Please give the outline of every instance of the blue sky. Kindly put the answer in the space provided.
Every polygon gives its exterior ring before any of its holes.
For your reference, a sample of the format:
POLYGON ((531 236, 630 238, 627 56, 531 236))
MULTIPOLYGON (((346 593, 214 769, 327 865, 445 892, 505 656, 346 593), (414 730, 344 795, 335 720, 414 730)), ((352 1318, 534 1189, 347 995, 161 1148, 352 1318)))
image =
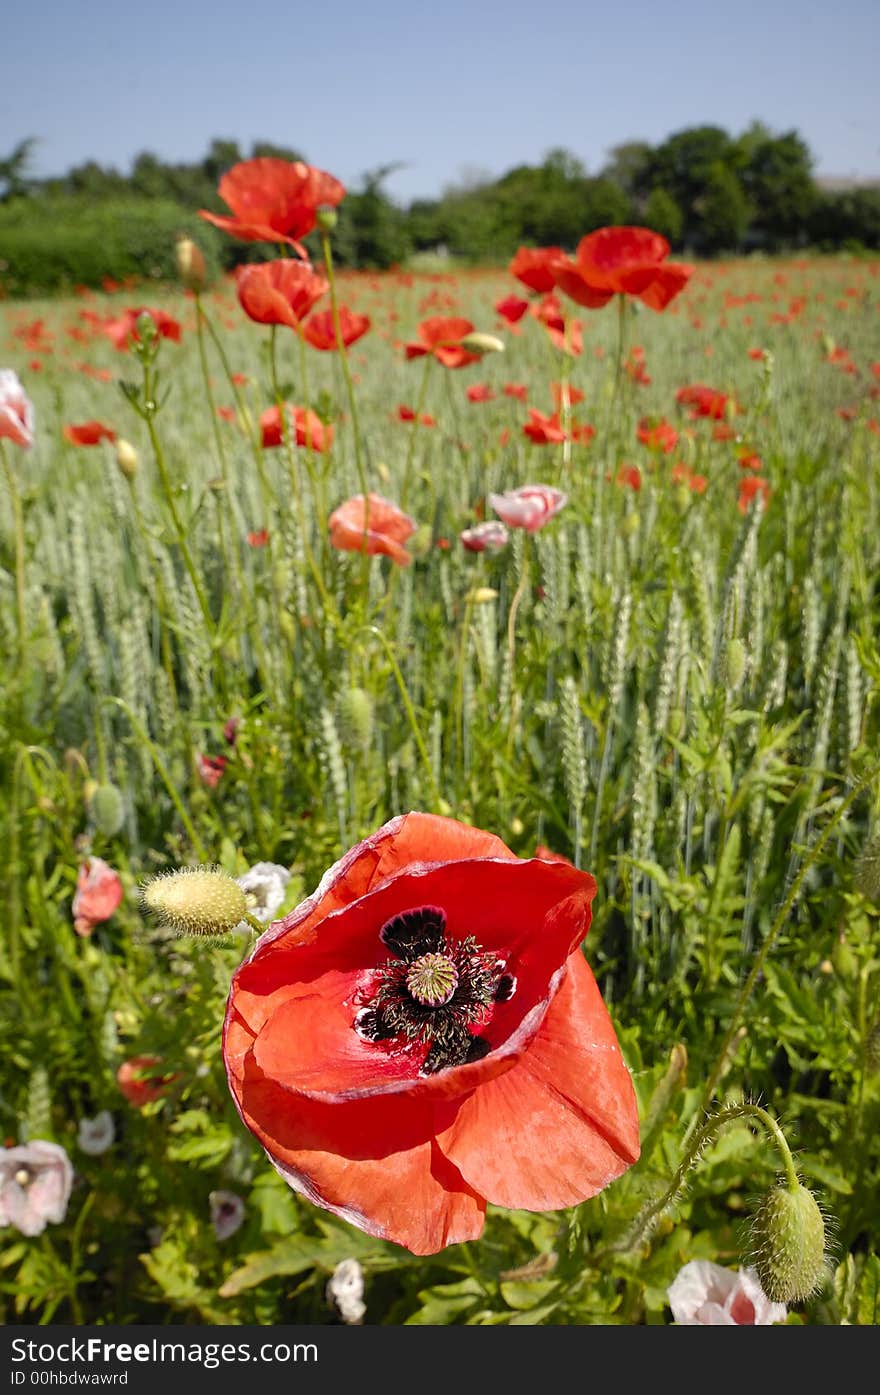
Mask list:
POLYGON ((808 142, 820 174, 880 177, 880 3, 876 0, 762 0, 602 3, 568 0, 542 5, 532 0, 424 0, 340 0, 304 5, 237 0, 153 0, 135 7, 120 0, 45 0, 21 7, 4 27, 0 95, 0 156, 26 135, 39 138, 31 172, 43 177, 91 159, 126 170, 136 152, 148 149, 169 160, 197 160, 214 136, 237 138, 245 150, 255 138, 290 145, 354 189, 362 172, 396 160, 407 163, 385 186, 398 201, 439 194, 444 186, 481 173, 498 175, 517 163, 537 163, 551 146, 565 146, 597 173, 612 146, 632 137, 656 142, 688 125, 713 123, 736 135, 757 117, 779 132, 796 128, 808 142))

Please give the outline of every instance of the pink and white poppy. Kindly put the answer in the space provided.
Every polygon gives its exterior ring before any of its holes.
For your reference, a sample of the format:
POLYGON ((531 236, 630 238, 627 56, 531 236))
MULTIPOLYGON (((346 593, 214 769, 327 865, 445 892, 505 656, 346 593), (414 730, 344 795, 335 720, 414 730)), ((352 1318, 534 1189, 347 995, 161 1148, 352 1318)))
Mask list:
POLYGON ((508 527, 522 528, 529 532, 536 532, 558 513, 567 501, 567 494, 547 484, 528 485, 500 494, 490 494, 487 501, 508 527))
POLYGON ((474 552, 482 552, 486 551, 495 552, 500 550, 509 542, 509 534, 504 524, 497 520, 489 520, 462 531, 459 536, 462 543, 467 550, 474 552))
POLYGON ((73 1168, 65 1150, 60 1146, 46 1140, 34 1140, 25 1145, 0 1150, 0 1226, 12 1226, 25 1236, 32 1237, 40 1235, 48 1223, 59 1223, 64 1220, 74 1177, 73 1168))
POLYGON ((73 899, 72 908, 74 928, 79 935, 86 937, 92 933, 96 925, 111 918, 123 899, 123 887, 118 874, 100 857, 90 857, 79 869, 76 892, 73 899))
POLYGON ((2 369, 0 373, 0 439, 9 439, 23 448, 31 448, 34 438, 34 408, 14 370, 2 369))
POLYGON ((787 1309, 784 1304, 771 1302, 762 1289, 754 1268, 731 1270, 710 1261, 696 1260, 683 1265, 666 1294, 677 1325, 771 1325, 786 1321, 787 1309))

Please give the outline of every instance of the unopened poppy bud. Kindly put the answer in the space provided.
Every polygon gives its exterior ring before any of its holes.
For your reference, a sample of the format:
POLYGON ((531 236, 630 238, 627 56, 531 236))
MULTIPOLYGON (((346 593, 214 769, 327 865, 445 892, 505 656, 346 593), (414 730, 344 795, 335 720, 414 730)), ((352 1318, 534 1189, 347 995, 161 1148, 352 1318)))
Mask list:
POLYGON ((116 460, 121 473, 129 480, 133 479, 138 471, 139 459, 137 452, 131 443, 119 437, 116 442, 115 448, 116 460))
POLYGON ((676 487, 674 498, 675 505, 679 513, 683 513, 687 511, 691 504, 692 500, 692 495, 690 490, 685 484, 681 484, 676 487))
POLYGON ((746 666, 746 651, 742 640, 734 635, 728 642, 722 658, 722 680, 729 689, 738 689, 744 677, 746 666))
POLYGON ((880 836, 874 835, 865 844, 856 862, 855 881, 856 890, 871 901, 880 901, 880 836))
POLYGON ((186 288, 197 293, 202 291, 207 283, 207 271, 204 255, 196 243, 186 236, 181 236, 176 243, 176 259, 179 277, 186 288))
POLYGON ((337 227, 338 217, 335 207, 326 207, 317 209, 315 219, 317 228, 323 232, 331 232, 337 227))
POLYGON ((107 783, 97 787, 89 803, 97 831, 107 837, 114 837, 121 829, 125 816, 125 807, 122 793, 117 786, 107 783))
POLYGON ((640 519, 638 513, 630 513, 624 517, 621 523, 621 532, 626 536, 631 536, 637 534, 640 528, 640 519))
POLYGON ((233 930, 247 915, 247 900, 244 889, 219 867, 201 866, 158 875, 141 886, 141 899, 145 908, 154 913, 162 925, 184 935, 203 936, 220 935, 233 930))
POLYGON ((340 732, 346 744, 358 746, 365 751, 369 747, 372 736, 374 720, 373 702, 369 694, 362 687, 352 687, 341 694, 338 703, 338 712, 340 732))
POLYGON ((848 941, 845 934, 841 933, 837 938, 831 954, 831 960, 834 970, 843 977, 850 978, 855 978, 859 970, 859 960, 852 947, 848 941))
POLYGON ((499 593, 491 587, 477 587, 470 591, 466 598, 470 604, 477 605, 482 605, 487 604, 496 599, 499 593))
POLYGON ((406 549, 412 557, 424 557, 431 548, 431 528, 429 524, 424 524, 416 529, 408 542, 406 549))
POLYGON ((391 476, 388 466, 383 462, 377 462, 375 468, 376 472, 383 484, 389 484, 391 476))
POLYGON ((98 782, 93 779, 88 779, 84 781, 83 790, 83 796, 86 804, 90 805, 99 787, 98 782))
POLYGON ((804 1301, 820 1288, 825 1274, 825 1227, 823 1217, 812 1193, 801 1184, 776 1186, 763 1199, 754 1217, 750 1237, 754 1265, 764 1292, 772 1302, 787 1303, 804 1301))
POLYGON ((145 343, 152 343, 157 337, 157 331, 156 324, 152 315, 148 310, 143 310, 137 317, 135 323, 135 330, 138 338, 145 343))
POLYGON ((462 347, 472 353, 482 355, 489 353, 499 353, 505 350, 504 342, 497 336, 478 331, 472 331, 464 336, 460 341, 462 347))

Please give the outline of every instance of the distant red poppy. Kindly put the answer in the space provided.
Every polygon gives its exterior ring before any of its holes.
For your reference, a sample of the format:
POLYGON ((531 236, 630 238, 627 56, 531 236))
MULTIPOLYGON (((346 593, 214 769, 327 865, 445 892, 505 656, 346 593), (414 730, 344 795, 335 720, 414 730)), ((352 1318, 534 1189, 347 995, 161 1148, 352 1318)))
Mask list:
POLYGON ((551 395, 558 410, 562 407, 564 393, 567 389, 568 405, 573 406, 585 400, 585 393, 569 384, 564 385, 560 382, 555 381, 550 383, 551 395))
POLYGON ((116 1078, 120 1091, 128 1102, 135 1108, 140 1108, 162 1096, 176 1077, 174 1073, 162 1073, 155 1069, 162 1064, 162 1057, 152 1054, 143 1054, 132 1057, 118 1068, 116 1078))
POLYGON ((766 507, 769 501, 771 493, 771 488, 767 480, 757 475, 751 474, 740 479, 738 491, 738 509, 742 514, 746 514, 756 495, 761 496, 763 506, 766 507))
POLYGON ((329 521, 331 546, 340 550, 366 552, 371 555, 386 555, 400 566, 409 566, 413 558, 402 545, 416 530, 417 524, 394 503, 374 493, 369 493, 366 503, 362 494, 345 501, 331 515, 329 521))
POLYGON ((421 322, 417 328, 418 341, 405 344, 406 359, 412 359, 430 354, 445 367, 456 369, 478 361, 482 355, 473 353, 461 346, 461 340, 475 330, 472 321, 458 317, 432 317, 421 322))
POLYGON ((200 752, 196 758, 197 770, 202 783, 211 788, 215 787, 219 784, 229 760, 223 756, 210 756, 200 752))
POLYGON ((261 157, 235 164, 220 180, 218 190, 220 196, 232 211, 233 217, 222 216, 200 209, 200 216, 240 240, 286 243, 292 246, 305 258, 306 254, 299 241, 315 228, 317 210, 322 207, 336 207, 345 196, 345 187, 330 174, 303 163, 268 157, 261 157))
POLYGON ((527 384, 508 383, 504 385, 504 395, 513 398, 523 401, 526 400, 528 393, 527 384))
MULTIPOLYGON (((321 455, 329 450, 333 440, 334 432, 332 425, 321 420, 313 410, 287 404, 292 439, 299 447, 309 447, 321 455)), ((283 440, 282 419, 279 409, 276 405, 263 411, 260 416, 261 442, 264 448, 281 447, 283 440)))
POLYGON ((257 323, 277 325, 282 324, 299 331, 302 321, 310 312, 316 303, 329 289, 329 282, 307 263, 286 258, 273 261, 239 266, 235 274, 239 302, 247 315, 257 323))
POLYGON ((269 542, 270 536, 268 530, 262 529, 263 530, 252 531, 247 534, 247 541, 250 546, 254 548, 261 548, 266 546, 269 542))
POLYGON ((563 254, 561 248, 553 246, 544 248, 534 248, 520 247, 509 265, 509 272, 530 289, 541 294, 551 292, 555 285, 555 279, 550 264, 563 254))
POLYGON ((72 911, 76 933, 84 937, 91 936, 95 926, 111 918, 123 900, 123 887, 118 873, 105 861, 98 857, 90 857, 79 867, 76 890, 72 904, 72 911))
POLYGON ((752 451, 746 447, 739 451, 737 457, 739 466, 741 469, 755 473, 760 473, 763 467, 762 457, 756 452, 752 451))
POLYGON ((728 409, 728 404, 731 400, 728 395, 703 384, 692 384, 680 388, 676 394, 676 400, 679 404, 691 407, 690 415, 692 419, 705 418, 720 420, 724 418, 728 409))
MULTIPOLYGON (((324 310, 311 315, 303 326, 303 336, 310 345, 319 351, 337 351, 339 346, 334 323, 333 310, 324 310)), ((347 348, 356 342, 371 329, 371 322, 369 316, 356 314, 343 304, 338 307, 339 324, 342 344, 347 348)))
POLYGON ((706 476, 692 472, 687 464, 682 461, 678 461, 671 467, 670 478, 673 483, 685 485, 692 492, 701 494, 705 493, 708 481, 706 476))
POLYGON ((604 227, 581 239, 574 260, 562 255, 552 262, 551 269, 556 285, 579 304, 589 308, 601 308, 615 293, 632 295, 656 311, 661 311, 683 290, 694 270, 692 266, 667 262, 671 244, 659 234, 643 227, 604 227))
POLYGON ((179 321, 163 310, 149 307, 137 307, 124 310, 119 316, 103 321, 91 316, 96 328, 108 338, 118 350, 123 351, 129 348, 133 342, 140 342, 140 336, 137 329, 137 322, 141 315, 149 315, 159 336, 177 343, 181 341, 182 327, 179 321))
POLYGON ((566 434, 561 426, 557 412, 549 416, 534 408, 529 408, 529 421, 523 426, 523 432, 534 444, 555 444, 565 442, 566 434))
POLYGON ((429 414, 424 413, 417 416, 415 410, 411 407, 402 403, 397 409, 397 416, 400 421, 407 423, 412 423, 418 421, 419 424, 428 427, 436 426, 436 421, 434 417, 429 414))
POLYGON ((529 302, 513 295, 509 295, 495 302, 494 308, 496 312, 510 324, 516 324, 527 313, 529 302))
POLYGON ((66 440, 72 444, 79 446, 93 446, 104 440, 113 442, 116 438, 116 434, 112 429, 97 421, 94 420, 79 424, 71 424, 63 426, 63 434, 66 440))
POLYGON ((578 319, 566 319, 560 302, 554 294, 548 294, 530 306, 530 313, 544 325, 554 346, 561 351, 577 356, 581 354, 583 345, 582 322, 578 319))
POLYGON ((615 481, 618 486, 624 487, 628 487, 635 492, 641 491, 642 483, 642 477, 638 467, 625 464, 622 464, 619 469, 615 481))
POLYGON ((495 399, 495 393, 488 384, 482 383, 470 385, 466 391, 467 398, 470 402, 479 403, 491 401, 495 399))
POLYGON ((678 433, 671 424, 662 417, 658 419, 642 418, 639 423, 637 430, 637 439, 649 449, 669 454, 674 450, 679 438, 678 433))

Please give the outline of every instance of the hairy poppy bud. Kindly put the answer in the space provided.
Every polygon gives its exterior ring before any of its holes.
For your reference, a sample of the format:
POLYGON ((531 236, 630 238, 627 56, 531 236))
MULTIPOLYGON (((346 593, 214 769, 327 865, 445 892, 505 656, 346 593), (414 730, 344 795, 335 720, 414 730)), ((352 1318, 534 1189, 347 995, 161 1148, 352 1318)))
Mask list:
POLYGON ((196 243, 185 234, 176 241, 176 259, 178 272, 181 280, 186 288, 197 293, 202 291, 207 283, 207 271, 204 255, 196 243))
POLYGON ((116 460, 121 472, 127 479, 132 480, 136 475, 139 463, 139 458, 136 450, 128 441, 120 438, 116 443, 116 460))
POLYGON ((141 887, 141 899, 144 906, 155 914, 163 926, 187 935, 206 936, 225 934, 235 928, 247 915, 247 900, 245 892, 239 884, 218 867, 200 866, 157 875, 141 887))
POLYGON ((473 331, 464 335, 460 342, 462 347, 475 354, 483 355, 487 353, 503 352, 505 348, 504 342, 497 336, 478 331, 473 331))
POLYGON ((108 783, 97 787, 89 801, 91 813, 97 830, 106 837, 113 837, 118 833, 124 821, 125 809, 122 793, 115 785, 108 783))
POLYGON ((825 1224, 816 1200, 807 1188, 799 1184, 777 1186, 764 1197, 753 1219, 751 1237, 754 1264, 763 1289, 772 1302, 786 1303, 805 1300, 819 1289, 825 1272, 825 1224))

